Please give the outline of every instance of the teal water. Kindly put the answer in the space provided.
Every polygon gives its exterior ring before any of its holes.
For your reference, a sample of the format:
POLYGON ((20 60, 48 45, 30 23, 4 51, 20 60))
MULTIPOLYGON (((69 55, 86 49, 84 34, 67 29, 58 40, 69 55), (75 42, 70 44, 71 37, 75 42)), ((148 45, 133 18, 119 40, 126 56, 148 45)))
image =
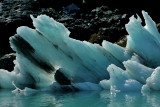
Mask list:
POLYGON ((139 92, 125 92, 121 93, 113 94, 108 91, 89 91, 66 93, 46 93, 42 92, 31 94, 15 94, 10 91, 6 90, 0 90, 0 107, 159 107, 160 105, 160 92, 155 92, 144 95, 143 95, 139 92))

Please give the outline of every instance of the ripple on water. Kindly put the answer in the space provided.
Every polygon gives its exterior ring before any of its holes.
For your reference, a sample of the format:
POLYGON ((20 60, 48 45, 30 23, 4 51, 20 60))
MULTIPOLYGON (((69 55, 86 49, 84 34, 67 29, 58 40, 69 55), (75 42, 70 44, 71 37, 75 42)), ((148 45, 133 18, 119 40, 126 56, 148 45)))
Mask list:
POLYGON ((130 106, 135 107, 139 107, 146 106, 144 107, 156 106, 160 105, 160 100, 159 102, 160 97, 160 93, 158 92, 153 92, 146 95, 143 95, 139 92, 122 92, 114 94, 111 94, 110 91, 84 91, 80 92, 62 93, 46 93, 42 92, 31 94, 15 94, 8 90, 0 90, 0 107, 123 107, 128 107, 130 106))

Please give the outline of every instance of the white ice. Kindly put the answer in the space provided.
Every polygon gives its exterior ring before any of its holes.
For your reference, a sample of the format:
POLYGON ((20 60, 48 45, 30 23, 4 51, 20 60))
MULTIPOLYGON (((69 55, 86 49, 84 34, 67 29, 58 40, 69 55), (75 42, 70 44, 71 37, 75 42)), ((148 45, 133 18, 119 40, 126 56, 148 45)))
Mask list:
POLYGON ((142 11, 143 16, 145 20, 145 26, 144 28, 141 24, 141 20, 139 16, 138 16, 137 20, 133 15, 130 19, 129 23, 127 24, 126 25, 126 29, 129 34, 129 35, 127 39, 127 44, 126 48, 130 49, 131 50, 137 54, 145 60, 145 64, 150 67, 156 67, 160 65, 160 59, 159 55, 160 51, 160 35, 156 27, 156 25, 152 20, 148 14, 146 12, 142 11))

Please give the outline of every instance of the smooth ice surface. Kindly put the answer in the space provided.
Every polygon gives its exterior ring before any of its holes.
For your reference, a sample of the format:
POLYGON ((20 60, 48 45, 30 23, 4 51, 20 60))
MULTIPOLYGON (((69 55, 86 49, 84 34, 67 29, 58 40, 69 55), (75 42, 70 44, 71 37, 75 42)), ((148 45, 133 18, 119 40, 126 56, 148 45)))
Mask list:
POLYGON ((0 88, 6 88, 17 89, 13 91, 14 93, 25 92, 52 91, 50 92, 59 91, 98 90, 106 89, 107 90, 111 90, 112 92, 129 91, 136 91, 149 92, 152 90, 160 90, 159 79, 160 81, 160 59, 159 55, 160 51, 160 35, 156 27, 155 23, 148 14, 147 12, 142 11, 143 16, 145 20, 145 26, 141 25, 142 21, 138 14, 136 19, 133 15, 130 19, 129 23, 125 26, 128 33, 127 40, 127 44, 126 48, 121 47, 115 44, 108 42, 104 40, 101 46, 97 44, 93 44, 86 41, 81 41, 73 39, 69 37, 70 31, 61 23, 57 22, 53 19, 45 15, 41 15, 35 18, 31 15, 31 17, 35 30, 25 26, 19 27, 16 34, 10 38, 11 47, 16 53, 16 57, 14 70, 10 72, 0 69, 0 88))
POLYGON ((131 77, 143 84, 147 83, 146 82, 146 79, 151 76, 151 75, 154 70, 154 69, 149 68, 141 64, 138 64, 140 63, 133 61, 129 60, 124 62, 123 61, 124 67, 125 65, 126 70, 131 77))
POLYGON ((132 54, 131 52, 124 48, 119 46, 120 45, 114 44, 104 40, 102 43, 103 48, 110 52, 111 54, 112 52, 112 55, 118 59, 118 60, 122 62, 127 60, 131 58, 132 54))

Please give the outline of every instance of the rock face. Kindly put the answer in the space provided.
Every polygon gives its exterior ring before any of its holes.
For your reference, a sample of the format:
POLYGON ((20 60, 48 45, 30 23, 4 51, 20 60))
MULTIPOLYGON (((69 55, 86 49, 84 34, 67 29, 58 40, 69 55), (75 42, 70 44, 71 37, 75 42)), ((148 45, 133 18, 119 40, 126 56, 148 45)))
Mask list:
MULTIPOLYGON (((110 41, 114 41, 124 34, 125 30, 124 29, 124 24, 126 21, 127 14, 121 14, 118 9, 110 9, 110 8, 106 6, 102 6, 94 8, 84 8, 88 6, 80 0, 76 2, 72 0, 68 0, 61 2, 59 2, 63 0, 61 0, 56 4, 57 1, 53 0, 54 1, 50 0, 44 1, 46 2, 45 4, 43 0, 32 1, 34 0, 25 0, 21 1, 7 0, 9 1, 4 0, 3 2, 2 0, 2 10, 0 13, 1 18, 0 19, 0 28, 1 34, 6 34, 1 36, 4 38, 0 40, 0 49, 4 49, 5 48, 6 53, 11 52, 8 42, 8 38, 14 34, 15 34, 16 30, 17 27, 22 26, 26 26, 33 27, 31 23, 30 16, 31 13, 34 17, 41 14, 45 14, 52 17, 56 20, 64 24, 71 32, 71 37, 81 40, 86 40, 87 42, 90 38, 90 34, 91 35, 95 33, 97 34, 99 31, 105 33, 100 35, 102 35, 108 36, 100 39, 106 39, 110 41), (70 13, 66 14, 66 12, 64 12, 64 9, 71 9, 70 13), (122 34, 117 36, 117 31, 118 32, 124 32, 122 33, 118 33, 118 34, 122 34), (109 38, 113 35, 113 39, 109 38), (100 30, 103 29, 103 31, 100 30), (50 4, 55 4, 53 5, 50 4)), ((95 41, 90 41, 94 43, 100 43, 95 41)), ((89 3, 88 1, 85 2, 89 3)))
POLYGON ((12 54, 7 54, 1 57, 0 60, 0 69, 5 69, 9 71, 12 71, 14 66, 13 60, 14 60, 16 56, 15 53, 10 53, 12 54))
POLYGON ((13 35, 15 32, 17 27, 18 27, 24 24, 24 26, 31 26, 31 22, 29 21, 31 21, 29 17, 30 14, 34 14, 33 10, 34 11, 38 11, 35 6, 36 6, 34 1, 33 2, 31 1, 19 1, 12 0, 8 1, 3 1, 2 4, 2 11, 0 13, 0 30, 2 35, 1 36, 0 45, 0 49, 5 49, 4 52, 5 53, 11 52, 9 45, 9 37, 13 35))

